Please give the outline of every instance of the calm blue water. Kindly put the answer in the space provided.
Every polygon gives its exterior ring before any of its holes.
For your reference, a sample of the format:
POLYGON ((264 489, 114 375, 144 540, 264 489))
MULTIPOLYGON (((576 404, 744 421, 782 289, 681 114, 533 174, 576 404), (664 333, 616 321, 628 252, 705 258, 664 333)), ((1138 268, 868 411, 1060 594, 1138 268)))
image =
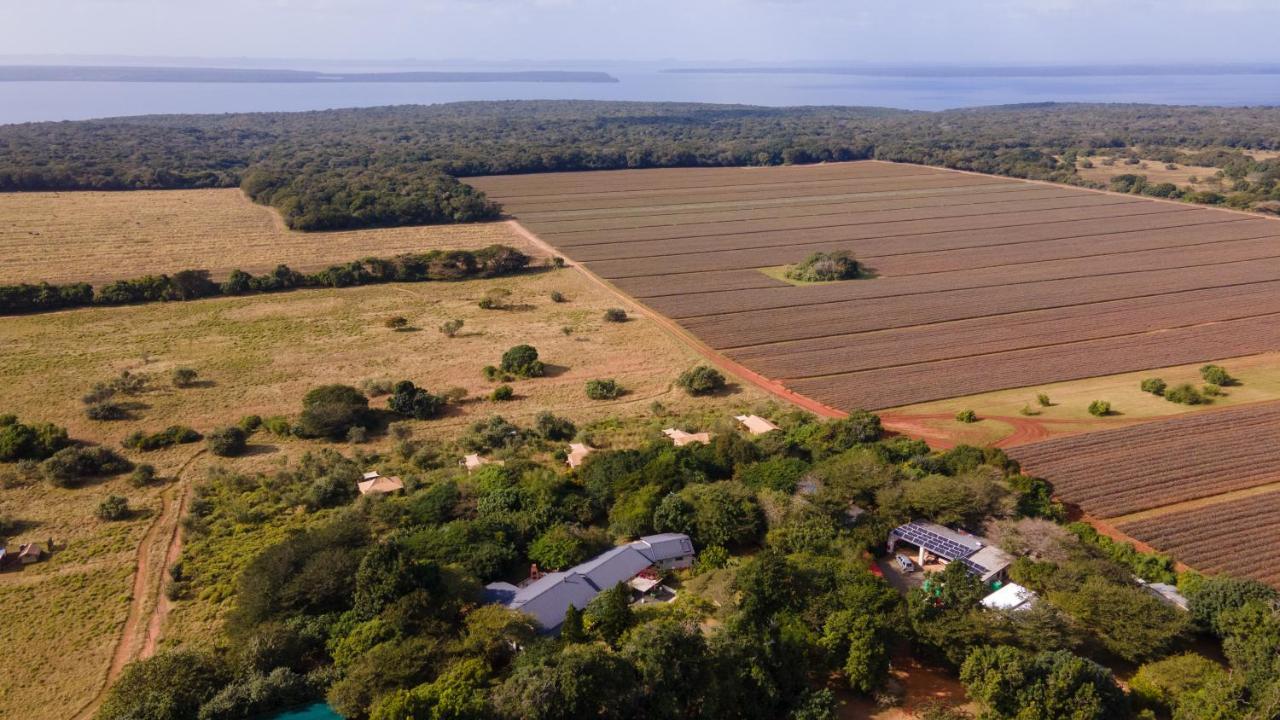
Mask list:
POLYGON ((270 720, 343 720, 343 718, 333 711, 327 704, 322 703, 318 703, 303 708, 291 710, 271 717, 270 720))
POLYGON ((934 77, 871 77, 838 75, 773 75, 673 74, 601 67, 622 81, 616 84, 450 83, 428 84, 236 84, 36 82, 0 83, 0 124, 160 113, 202 113, 317 110, 330 108, 501 99, 579 99, 710 102, 767 105, 866 105, 926 110, 1026 102, 1069 101, 1220 105, 1280 105, 1280 75, 1216 75, 938 78, 934 77))

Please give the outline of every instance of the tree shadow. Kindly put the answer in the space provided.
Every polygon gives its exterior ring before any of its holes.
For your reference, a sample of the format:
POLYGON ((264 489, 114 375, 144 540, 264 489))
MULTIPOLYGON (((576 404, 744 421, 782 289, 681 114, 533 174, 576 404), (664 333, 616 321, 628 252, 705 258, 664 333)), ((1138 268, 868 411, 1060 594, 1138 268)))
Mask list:
POLYGON ((546 363, 544 363, 544 369, 542 377, 554 378, 564 374, 570 369, 568 366, 546 363))
POLYGON ((180 389, 211 388, 218 386, 215 381, 207 379, 199 379, 190 382, 179 388, 180 389))
POLYGON ((241 453, 240 457, 250 457, 268 455, 276 452, 280 449, 278 445, 266 443, 252 443, 246 446, 245 452, 241 453))

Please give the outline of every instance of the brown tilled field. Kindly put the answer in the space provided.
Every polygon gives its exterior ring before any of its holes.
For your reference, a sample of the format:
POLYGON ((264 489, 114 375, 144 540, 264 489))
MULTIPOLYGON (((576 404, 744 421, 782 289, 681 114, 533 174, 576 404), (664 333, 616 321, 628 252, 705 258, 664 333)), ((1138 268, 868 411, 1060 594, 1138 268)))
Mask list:
POLYGON ((1280 350, 1280 221, 1217 209, 925 167, 871 161, 794 167, 636 170, 470 179, 540 238, 746 367, 833 407, 881 409, 998 390, 1280 350), (850 250, 875 274, 873 279, 795 286, 765 274, 820 250, 850 250))
POLYGON ((1096 517, 1114 518, 1239 491, 1280 481, 1280 445, 1274 441, 1280 434, 1280 402, 1271 402, 1160 420, 1118 429, 1065 437, 1015 448, 1008 452, 1030 473, 1051 480, 1059 497, 1096 517))
POLYGON ((0 283, 39 282, 104 282, 151 273, 169 273, 188 268, 208 269, 218 278, 237 268, 253 273, 269 270, 282 262, 304 272, 373 255, 383 256, 436 249, 473 249, 494 242, 495 231, 485 224, 381 229, 326 233, 303 233, 286 230, 275 211, 252 203, 237 189, 115 192, 0 193, 0 253, 7 259, 0 267, 0 283))

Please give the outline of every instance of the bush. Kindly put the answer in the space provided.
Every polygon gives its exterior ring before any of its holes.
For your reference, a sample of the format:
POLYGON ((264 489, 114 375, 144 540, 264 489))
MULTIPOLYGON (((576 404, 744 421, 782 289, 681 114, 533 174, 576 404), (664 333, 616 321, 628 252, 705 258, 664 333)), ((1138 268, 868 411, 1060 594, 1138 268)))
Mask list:
POLYGON ((959 412, 955 415, 955 421, 963 423, 972 423, 977 422, 979 418, 976 414, 976 412, 971 409, 967 409, 959 412))
POLYGON ((172 383, 175 387, 182 388, 186 388, 192 386, 197 380, 199 372, 194 369, 185 367, 181 367, 173 370, 171 377, 172 383))
POLYGON ((1163 379, 1156 377, 1143 379, 1140 384, 1140 389, 1144 392, 1159 396, 1163 395, 1167 387, 1166 383, 1163 379))
POLYGON ((1041 393, 1037 395, 1037 401, 1040 406, 1044 407, 1048 407, 1052 406, 1052 404, 1049 395, 1045 393, 1041 393))
POLYGON ((144 463, 136 466, 129 478, 129 485, 139 488, 147 486, 154 482, 157 476, 156 470, 153 465, 144 463))
POLYGON ((695 562, 695 571, 700 573, 705 571, 727 567, 730 563, 731 557, 728 551, 723 546, 713 545, 703 549, 697 554, 695 562))
POLYGON ((576 435, 577 430, 573 422, 565 418, 558 417, 548 411, 543 411, 537 415, 534 424, 534 432, 544 439, 551 441, 566 441, 571 439, 576 435))
POLYGON ((567 302, 567 298, 559 291, 552 291, 549 296, 551 301, 555 303, 562 303, 567 302))
POLYGON ((1203 386, 1201 390, 1203 396, 1208 397, 1219 397, 1225 394, 1224 393, 1220 385, 1210 383, 1203 386))
POLYGON ((477 304, 479 308, 489 310, 499 310, 509 308, 509 299, 511 295, 511 291, 501 288, 494 288, 487 291, 477 304))
POLYGON ((623 394, 623 389, 614 379, 595 379, 587 381, 585 387, 585 391, 588 398, 594 400, 612 400, 617 398, 623 394))
POLYGON ((208 437, 208 445, 210 452, 221 457, 234 457, 243 454, 247 448, 247 434, 238 427, 230 426, 213 431, 208 437))
POLYGON ((826 282, 858 278, 862 268, 849 251, 835 251, 829 253, 815 252, 799 264, 789 267, 785 273, 787 278, 803 282, 826 282))
POLYGON ((440 333, 450 338, 455 337, 465 324, 464 320, 460 319, 451 319, 444 322, 439 328, 440 333))
POLYGON ((515 398, 515 394, 513 388, 508 385, 500 385, 493 390, 490 397, 491 401, 502 402, 509 401, 515 398))
POLYGON ((173 425, 159 432, 148 435, 140 431, 131 434, 121 443, 127 448, 148 451, 169 447, 178 444, 183 444, 196 442, 202 439, 202 435, 190 427, 178 425, 173 425))
POLYGON ((116 521, 125 519, 129 516, 130 510, 127 499, 121 496, 114 495, 110 495, 100 503, 96 511, 96 516, 100 519, 106 521, 116 521))
POLYGON ((258 415, 245 415, 237 422, 237 426, 248 434, 251 434, 261 427, 263 423, 262 418, 258 415))
POLYGON ((357 425, 364 426, 369 422, 368 399, 354 388, 346 385, 332 384, 311 389, 303 398, 303 410, 297 426, 298 434, 303 437, 324 438, 339 440, 345 438, 350 428, 357 425))
POLYGON ((360 383, 362 391, 369 397, 375 397, 388 395, 392 393, 394 388, 394 382, 388 379, 365 379, 360 383))
POLYGON ((466 434, 459 438, 459 444, 464 448, 472 452, 482 452, 518 446, 523 440, 521 429, 497 415, 473 423, 466 434))
POLYGON ((150 658, 133 662, 126 666, 119 679, 111 687, 105 700, 95 717, 110 720, 133 718, 140 720, 179 720, 196 718, 200 706, 209 700, 232 679, 224 664, 213 655, 186 650, 182 651, 162 651, 150 658))
POLYGON ((626 311, 620 308, 609 308, 604 312, 603 317, 604 321, 609 322, 618 323, 625 322, 628 318, 626 311))
POLYGON ((113 451, 103 447, 67 447, 59 451, 41 463, 40 468, 46 480, 57 487, 74 487, 87 478, 115 475, 131 470, 133 466, 130 462, 113 451))
POLYGON ((714 368, 705 365, 701 365, 684 372, 676 379, 676 385, 685 390, 690 396, 700 396, 712 394, 722 391, 726 386, 726 380, 723 374, 714 368))
POLYGON ((24 460, 43 460, 69 445, 70 441, 66 429, 49 423, 24 424, 19 422, 15 416, 4 416, 0 426, 0 462, 12 462, 24 460))
POLYGON ((393 316, 386 319, 384 322, 386 328, 398 331, 406 329, 409 327, 409 322, 407 318, 403 316, 393 316))
POLYGON ((368 431, 366 428, 358 426, 353 426, 348 431, 346 440, 350 443, 355 444, 362 444, 368 441, 368 431))
POLYGON ((130 412, 122 405, 118 403, 106 401, 89 404, 85 410, 87 417, 92 420, 99 421, 112 421, 129 419, 131 416, 130 412))
POLYGON ((1088 411, 1092 416, 1101 417, 1109 415, 1113 412, 1110 402, 1101 400, 1094 400, 1088 407, 1088 411))
POLYGON ((541 377, 545 372, 545 365, 539 358, 537 350, 528 344, 521 344, 511 348, 503 354, 499 368, 503 372, 519 377, 541 377))
POLYGON ((1199 371, 1202 378, 1206 383, 1222 386, 1228 386, 1234 384, 1235 380, 1231 377, 1223 367, 1212 364, 1208 364, 1201 367, 1199 371))
POLYGON ((261 427, 273 435, 280 437, 289 437, 292 433, 292 426, 288 418, 281 416, 271 416, 263 420, 261 427))
POLYGON ((1198 390, 1193 386, 1189 384, 1183 384, 1174 388, 1166 390, 1164 394, 1165 399, 1175 403, 1189 405, 1196 405, 1204 403, 1204 399, 1198 390))
POLYGON ((405 380, 395 384, 392 395, 388 400, 388 407, 393 412, 420 420, 424 420, 437 417, 447 404, 444 397, 431 394, 425 389, 416 387, 413 382, 405 380))

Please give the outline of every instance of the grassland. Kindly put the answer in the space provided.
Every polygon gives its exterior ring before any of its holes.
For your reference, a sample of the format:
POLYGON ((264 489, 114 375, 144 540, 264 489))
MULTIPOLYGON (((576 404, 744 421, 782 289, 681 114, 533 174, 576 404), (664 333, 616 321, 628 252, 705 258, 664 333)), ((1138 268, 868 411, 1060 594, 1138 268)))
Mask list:
MULTIPOLYGON (((128 433, 181 423, 205 432, 248 415, 294 414, 305 391, 321 383, 408 379, 435 392, 460 385, 472 396, 440 420, 412 422, 416 438, 453 438, 471 421, 496 413, 521 423, 548 409, 582 424, 614 416, 649 416, 654 401, 681 415, 752 406, 765 398, 748 386, 720 398, 693 399, 672 388, 672 380, 699 357, 639 312, 622 324, 603 321, 604 309, 628 304, 575 269, 540 270, 508 278, 451 283, 397 284, 70 311, 4 319, 0 326, 0 379, 6 387, 2 411, 67 426, 75 439, 118 447, 128 433), (104 423, 87 420, 80 397, 95 383, 124 370, 154 377, 134 420, 104 423), (548 377, 514 382, 516 399, 502 404, 483 399, 494 387, 479 372, 511 345, 534 344, 551 368, 548 377), (583 392, 586 380, 613 377, 629 391, 616 401, 590 401, 583 392), (167 378, 175 367, 194 367, 204 383, 184 390, 172 387, 167 378), (498 287, 510 291, 508 310, 481 310, 476 301, 498 287), (446 338, 436 328, 451 318, 466 323, 455 338, 446 338), (388 330, 383 321, 397 314, 410 320, 408 331, 388 330), (551 291, 560 291, 567 302, 551 302, 551 291)), ((0 606, 26 620, 5 624, 0 642, 23 651, 0 654, 0 673, 9 678, 38 673, 38 688, 0 694, 0 716, 64 720, 95 696, 115 656, 127 659, 157 643, 206 642, 224 610, 216 596, 166 606, 164 628, 152 627, 165 568, 171 527, 152 530, 215 461, 195 445, 148 453, 126 452, 134 461, 153 463, 168 483, 138 490, 119 477, 70 491, 35 483, 0 489, 0 511, 24 523, 8 544, 53 538, 59 550, 46 562, 0 576, 0 606), (130 519, 112 524, 95 519, 94 510, 107 494, 125 495, 136 512, 130 519), (147 558, 139 625, 125 634, 121 650, 115 650, 130 615, 134 571, 143 555, 147 558)), ((404 245, 402 250, 457 245, 473 247, 502 242, 536 252, 504 223, 439 230, 418 229, 431 243, 404 245)), ((267 469, 328 443, 259 436, 244 459, 218 460, 242 470, 267 469)), ((377 436, 358 450, 386 450, 392 441, 377 436)), ((46 256, 34 271, 53 272, 62 260, 46 256)), ((336 251, 336 258, 360 254, 352 246, 336 251)))
POLYGON ((561 174, 552 179, 513 176, 470 179, 542 239, 733 360, 803 395, 840 409, 880 409, 1000 390, 1264 353, 1280 349, 1280 221, 1200 207, 909 165, 856 162, 804 167, 631 171, 561 174), (817 251, 850 250, 876 278, 797 287, 778 278, 773 270, 817 251))
POLYGON ((187 268, 209 269, 217 278, 236 268, 251 272, 263 272, 283 263, 303 272, 368 256, 389 256, 401 252, 484 247, 502 234, 485 224, 398 228, 326 233, 302 233, 287 230, 274 210, 251 202, 237 189, 116 192, 0 193, 0 252, 8 259, 0 268, 0 283, 47 281, 52 283, 82 281, 96 283, 153 273, 168 273, 187 268))

